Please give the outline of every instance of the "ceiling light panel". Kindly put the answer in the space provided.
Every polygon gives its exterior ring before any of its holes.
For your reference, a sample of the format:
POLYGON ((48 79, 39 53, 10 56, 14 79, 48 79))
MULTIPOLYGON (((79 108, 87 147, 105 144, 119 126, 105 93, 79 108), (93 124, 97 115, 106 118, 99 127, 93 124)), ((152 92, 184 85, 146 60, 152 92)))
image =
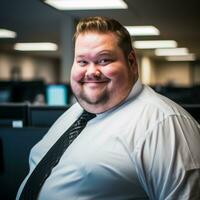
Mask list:
POLYGON ((169 49, 156 49, 155 51, 155 55, 158 56, 169 56, 184 55, 188 55, 188 53, 189 53, 187 48, 171 48, 169 49))
POLYGON ((17 36, 16 32, 11 31, 6 29, 0 29, 0 38, 15 38, 17 36))
POLYGON ((160 33, 160 32, 156 27, 152 26, 125 26, 125 27, 132 36, 144 36, 159 35, 160 33))
POLYGON ((97 0, 99 1, 91 0, 45 0, 44 2, 60 10, 87 10, 94 9, 92 10, 101 9, 127 9, 128 7, 126 3, 122 0, 97 0))
POLYGON ((166 60, 169 61, 195 61, 196 59, 195 55, 193 54, 187 54, 189 55, 181 56, 170 56, 166 57, 166 60))
POLYGON ((45 43, 17 43, 14 45, 14 49, 20 51, 56 51, 58 49, 57 44, 53 43, 48 43, 49 42, 45 43))
POLYGON ((163 48, 173 48, 177 47, 177 42, 173 40, 146 40, 144 41, 137 41, 133 42, 133 46, 138 49, 148 49, 163 48))

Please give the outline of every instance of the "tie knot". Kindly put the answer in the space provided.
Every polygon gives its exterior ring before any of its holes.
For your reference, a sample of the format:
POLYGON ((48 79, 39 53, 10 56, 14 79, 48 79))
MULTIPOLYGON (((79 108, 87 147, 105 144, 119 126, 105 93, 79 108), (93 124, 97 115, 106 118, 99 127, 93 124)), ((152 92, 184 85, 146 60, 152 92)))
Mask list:
POLYGON ((84 123, 88 123, 87 122, 97 116, 95 115, 97 114, 90 113, 84 110, 81 116, 80 117, 80 121, 84 123))

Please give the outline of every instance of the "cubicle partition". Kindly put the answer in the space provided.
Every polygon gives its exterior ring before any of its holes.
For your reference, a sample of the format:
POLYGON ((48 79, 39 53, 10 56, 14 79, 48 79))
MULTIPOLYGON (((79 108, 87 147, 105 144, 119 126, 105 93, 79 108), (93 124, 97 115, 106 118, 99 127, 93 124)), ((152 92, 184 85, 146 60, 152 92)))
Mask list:
POLYGON ((44 135, 47 132, 48 128, 7 128, 3 127, 5 128, 0 128, 0 132, 1 148, 0 146, 1 154, 1 159, 0 164, 1 162, 0 173, 0 199, 5 200, 10 200, 15 199, 16 193, 23 179, 28 172, 28 158, 30 150, 44 135))
POLYGON ((32 147, 45 135, 49 128, 60 115, 67 110, 68 107, 64 106, 34 106, 27 104, 0 104, 0 189, 0 199, 5 200, 10 200, 15 199, 16 193, 21 183, 25 176, 28 172, 28 159, 29 153, 32 147))

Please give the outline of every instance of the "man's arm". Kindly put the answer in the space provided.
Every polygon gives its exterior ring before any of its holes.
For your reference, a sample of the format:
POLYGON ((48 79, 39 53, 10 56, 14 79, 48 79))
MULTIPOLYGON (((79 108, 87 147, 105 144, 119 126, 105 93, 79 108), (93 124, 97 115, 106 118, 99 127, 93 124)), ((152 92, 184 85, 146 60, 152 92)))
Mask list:
POLYGON ((187 200, 185 199, 195 200, 200 199, 200 127, 195 121, 191 121, 191 119, 180 116, 173 115, 162 121, 156 123, 154 127, 146 133, 145 139, 137 150, 135 160, 138 176, 143 187, 147 193, 150 199, 157 200, 165 199, 166 200, 187 200))

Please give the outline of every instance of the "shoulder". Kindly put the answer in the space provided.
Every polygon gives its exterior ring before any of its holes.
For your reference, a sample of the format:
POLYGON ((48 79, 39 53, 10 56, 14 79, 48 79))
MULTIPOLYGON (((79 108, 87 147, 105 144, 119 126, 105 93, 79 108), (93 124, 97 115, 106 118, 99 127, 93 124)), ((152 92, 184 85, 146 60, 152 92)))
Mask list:
POLYGON ((170 196, 170 194, 176 196, 176 200, 183 195, 189 195, 191 191, 189 188, 196 183, 199 183, 198 178, 196 175, 194 180, 187 178, 195 173, 199 173, 200 167, 200 151, 199 147, 200 143, 200 125, 194 120, 190 114, 186 112, 183 108, 167 98, 156 93, 148 87, 144 87, 144 89, 138 98, 137 103, 137 109, 140 113, 138 120, 139 131, 136 135, 137 139, 133 153, 133 157, 140 181, 147 192, 153 199, 164 199, 170 196))
POLYGON ((137 133, 136 137, 138 138, 137 148, 138 152, 140 151, 148 155, 148 159, 152 156, 156 159, 157 154, 158 162, 161 157, 165 158, 165 160, 169 159, 170 160, 178 157, 183 163, 186 169, 200 168, 200 151, 199 147, 200 143, 200 125, 195 121, 191 115, 180 106, 174 102, 167 98, 163 96, 156 93, 148 87, 144 87, 144 92, 139 99, 141 106, 140 116, 140 120, 139 124, 143 126, 143 132, 137 133))
POLYGON ((168 98, 155 92, 154 90, 147 86, 144 86, 142 91, 138 97, 135 101, 137 102, 133 102, 133 106, 135 107, 138 112, 140 116, 140 119, 143 119, 144 121, 148 121, 148 123, 155 124, 172 117, 174 116, 176 117, 188 119, 189 121, 193 121, 194 120, 192 116, 185 110, 179 105, 174 102, 168 98))
POLYGON ((192 156, 195 161, 194 165, 195 166, 200 166, 199 159, 200 161, 200 152, 199 148, 200 142, 200 126, 187 111, 177 104, 169 99, 155 92, 150 88, 148 86, 144 86, 144 89, 135 101, 136 101, 132 107, 132 112, 136 113, 137 119, 136 117, 137 122, 135 124, 136 128, 133 130, 139 130, 135 132, 135 138, 137 150, 144 148, 147 149, 147 155, 151 150, 155 150, 155 154, 159 148, 160 155, 164 156, 168 152, 174 153, 172 150, 182 151, 183 155, 185 150, 192 156), (195 163, 199 163, 197 165, 195 163))

